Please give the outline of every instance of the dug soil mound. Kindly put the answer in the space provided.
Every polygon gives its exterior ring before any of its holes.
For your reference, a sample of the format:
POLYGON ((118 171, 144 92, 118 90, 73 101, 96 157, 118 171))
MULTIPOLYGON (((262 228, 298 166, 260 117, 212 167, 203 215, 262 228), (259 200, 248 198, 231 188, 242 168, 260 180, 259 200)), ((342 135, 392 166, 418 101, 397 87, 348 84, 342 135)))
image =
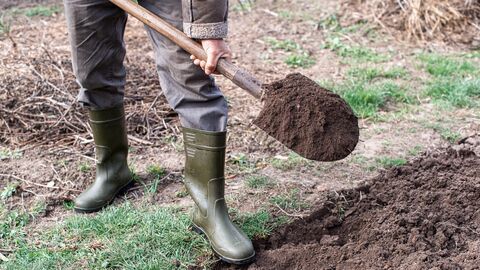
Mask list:
POLYGON ((353 151, 358 141, 359 133, 358 120, 347 103, 336 94, 321 87, 313 81, 298 73, 289 75, 284 79, 265 86, 266 95, 264 107, 254 124, 262 129, 292 150, 309 159, 323 161, 334 161, 344 158, 353 151))
POLYGON ((383 172, 369 183, 354 190, 342 191, 333 195, 308 217, 297 221, 280 229, 263 243, 257 243, 258 259, 249 269, 479 269, 480 265, 480 135, 462 140, 458 145, 425 154, 404 166, 394 168, 383 172))

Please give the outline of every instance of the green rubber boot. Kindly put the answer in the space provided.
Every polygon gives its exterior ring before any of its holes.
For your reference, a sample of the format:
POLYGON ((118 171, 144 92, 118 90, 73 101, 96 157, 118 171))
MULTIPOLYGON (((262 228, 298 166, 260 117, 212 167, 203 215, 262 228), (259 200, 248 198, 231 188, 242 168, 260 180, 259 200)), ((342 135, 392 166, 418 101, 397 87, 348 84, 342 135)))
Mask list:
POLYGON ((214 251, 223 261, 234 264, 245 264, 254 260, 255 256, 255 252, 252 244, 248 237, 236 226, 233 224, 228 215, 228 211, 224 197, 224 189, 225 185, 224 174, 226 139, 226 132, 210 132, 187 128, 183 128, 184 141, 186 154, 185 175, 185 184, 188 191, 195 203, 193 215, 193 227, 197 232, 204 233, 207 237, 214 251))
POLYGON ((98 211, 112 202, 115 196, 123 189, 133 182, 132 174, 128 167, 127 161, 128 145, 125 122, 124 106, 122 105, 114 108, 102 110, 89 110, 90 123, 96 147, 96 156, 97 160, 96 169, 96 177, 95 182, 75 199, 75 211, 86 213, 98 211))

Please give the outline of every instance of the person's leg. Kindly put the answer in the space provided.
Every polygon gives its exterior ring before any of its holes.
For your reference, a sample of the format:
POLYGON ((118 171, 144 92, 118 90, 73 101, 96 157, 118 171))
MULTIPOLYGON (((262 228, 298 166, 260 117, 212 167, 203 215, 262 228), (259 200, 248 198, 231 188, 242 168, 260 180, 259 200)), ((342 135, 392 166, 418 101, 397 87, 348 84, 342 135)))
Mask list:
POLYGON ((123 36, 127 15, 107 0, 64 0, 65 10, 72 52, 72 62, 75 75, 80 88, 78 101, 89 110, 89 117, 96 148, 96 155, 97 161, 95 182, 75 199, 75 210, 81 212, 93 212, 101 209, 109 203, 121 189, 131 183, 132 176, 127 164, 128 145, 125 124, 123 102, 125 79, 126 74, 123 62, 125 51, 123 36))
MULTIPOLYGON (((154 47, 158 72, 162 89, 169 103, 178 113, 182 122, 186 157, 185 168, 185 184, 188 191, 195 203, 195 207, 192 219, 194 229, 205 234, 208 238, 214 251, 226 262, 238 264, 248 263, 254 259, 255 253, 252 243, 244 233, 230 221, 224 197, 224 173, 226 138, 227 104, 225 99, 211 77, 207 76, 199 67, 195 66, 189 58, 189 54, 175 44, 148 27, 145 27, 154 47)), ((139 3, 180 29, 182 28, 181 1, 177 0, 140 0, 139 3)))
MULTIPOLYGON (((227 103, 221 92, 215 83, 213 78, 207 75, 198 67, 194 65, 190 59, 190 55, 174 43, 161 35, 151 28, 146 27, 149 36, 155 51, 156 64, 162 90, 166 97, 170 105, 179 115, 182 126, 192 128, 209 131, 226 131, 227 115, 228 111, 227 107, 227 103)), ((180 0, 139 0, 140 4, 161 17, 176 27, 181 29, 182 25, 182 9, 180 0)))

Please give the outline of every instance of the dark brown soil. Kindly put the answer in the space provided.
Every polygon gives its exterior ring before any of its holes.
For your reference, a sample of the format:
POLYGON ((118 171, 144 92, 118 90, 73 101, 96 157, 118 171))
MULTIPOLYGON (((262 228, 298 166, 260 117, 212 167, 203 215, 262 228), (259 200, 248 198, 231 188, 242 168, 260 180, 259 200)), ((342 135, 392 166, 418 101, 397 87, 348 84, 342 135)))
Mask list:
POLYGON ((284 79, 265 86, 266 95, 264 107, 260 114, 254 123, 286 146, 306 158, 321 161, 335 161, 346 157, 353 151, 358 141, 359 131, 357 118, 347 103, 336 94, 321 87, 313 81, 298 73, 289 75, 284 79))
POLYGON ((309 216, 280 229, 265 242, 257 244, 258 260, 247 269, 439 269, 480 269, 480 135, 462 140, 458 145, 426 154, 404 166, 393 168, 382 173, 368 184, 358 188, 337 193, 321 204, 318 209, 309 216))

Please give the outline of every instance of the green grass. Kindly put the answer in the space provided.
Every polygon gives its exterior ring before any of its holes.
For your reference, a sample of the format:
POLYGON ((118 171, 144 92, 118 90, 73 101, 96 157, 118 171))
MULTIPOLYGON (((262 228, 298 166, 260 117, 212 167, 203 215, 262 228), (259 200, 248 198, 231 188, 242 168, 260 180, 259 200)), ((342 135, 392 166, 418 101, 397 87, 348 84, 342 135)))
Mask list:
MULTIPOLYGON (((54 228, 44 229, 41 233, 35 235, 40 239, 24 241, 5 265, 6 269, 171 269, 186 268, 197 265, 199 257, 208 258, 212 255, 209 245, 204 238, 189 230, 190 220, 187 214, 176 209, 170 208, 145 207, 136 208, 127 203, 119 207, 111 207, 94 216, 74 216, 69 218, 62 224, 54 228)), ((212 261, 206 259, 204 267, 212 261)))
POLYGON ((65 200, 64 202, 63 200, 63 207, 67 210, 74 210, 74 205, 75 207, 74 201, 69 200, 65 200))
POLYGON ((299 191, 298 189, 294 189, 289 192, 285 194, 276 195, 271 197, 269 201, 270 203, 283 209, 284 210, 293 210, 298 211, 307 207, 309 206, 306 203, 302 201, 300 197, 299 191))
POLYGON ((408 150, 408 154, 411 156, 416 156, 423 150, 422 146, 418 145, 417 145, 412 148, 408 150))
POLYGON ((478 106, 479 102, 478 98, 480 97, 480 78, 437 78, 432 81, 426 86, 425 95, 431 98, 435 102, 445 103, 455 107, 473 107, 478 106))
POLYGON ((255 4, 253 0, 239 0, 234 2, 236 3, 233 6, 232 4, 232 9, 233 11, 242 12, 249 12, 253 9, 255 4))
POLYGON ((299 67, 304 68, 308 68, 314 65, 315 65, 316 61, 306 52, 302 52, 300 53, 295 53, 290 55, 285 58, 284 63, 288 66, 292 68, 297 68, 299 67))
POLYGON ((45 6, 39 5, 34 7, 25 9, 23 12, 26 16, 30 17, 41 16, 46 17, 50 17, 60 12, 60 8, 57 6, 45 6))
POLYGON ((273 37, 267 37, 265 39, 272 49, 277 50, 282 50, 288 52, 296 51, 302 49, 300 45, 294 41, 289 39, 283 40, 279 40, 273 37))
POLYGON ((361 118, 372 118, 376 117, 379 111, 386 106, 387 102, 413 103, 414 99, 407 94, 406 90, 401 87, 392 81, 388 81, 372 84, 365 81, 352 79, 348 79, 344 82, 336 85, 332 85, 331 89, 345 99, 347 103, 351 106, 356 115, 361 118))
POLYGON ((256 163, 253 161, 249 160, 247 156, 243 153, 236 153, 226 159, 229 166, 227 166, 227 171, 235 174, 242 173, 251 173, 255 171, 256 169, 256 163))
POLYGON ((6 19, 4 14, 0 14, 0 35, 4 34, 8 34, 10 31, 11 27, 11 22, 7 19, 6 19))
POLYGON ((147 171, 148 173, 156 178, 162 178, 164 175, 165 177, 166 172, 165 168, 164 168, 159 165, 155 164, 152 164, 147 167, 147 171))
POLYGON ((444 55, 432 54, 419 54, 418 59, 424 64, 424 69, 430 74, 434 76, 440 77, 445 76, 460 76, 473 73, 478 70, 473 64, 467 61, 460 59, 453 59, 450 57, 444 55))
POLYGON ((267 37, 265 40, 270 46, 273 50, 281 50, 288 53, 287 57, 284 58, 284 62, 288 67, 293 68, 308 68, 312 66, 316 63, 315 59, 297 43, 295 41, 287 39, 285 40, 279 40, 273 37, 267 37))
POLYGON ((85 162, 82 162, 80 165, 79 163, 78 170, 83 173, 87 173, 92 169, 89 163, 85 162))
MULTIPOLYGON (((1 217, 0 222, 0 248, 9 248, 15 250, 1 266, 5 270, 25 269, 186 269, 198 267, 208 269, 215 260, 208 242, 205 238, 189 230, 191 223, 188 213, 176 208, 160 208, 155 206, 143 204, 135 206, 127 202, 121 205, 109 207, 95 215, 75 215, 67 218, 60 224, 50 227, 43 227, 41 231, 29 230, 28 238, 25 227, 31 218, 29 214, 11 211, 0 208, 1 217)), ((249 213, 241 213, 234 209, 232 211, 232 219, 250 238, 265 238, 277 227, 289 221, 285 216, 273 217, 267 210, 263 209, 249 213)))
POLYGON ((460 133, 452 130, 450 129, 442 129, 440 132, 440 137, 441 135, 442 139, 446 140, 452 144, 456 142, 462 137, 460 133))
POLYGON ((24 227, 29 223, 30 219, 30 215, 25 211, 11 210, 7 210, 4 204, 0 202, 0 248, 5 249, 10 249, 15 246, 20 245, 24 242, 26 233, 24 227))
POLYGON ((438 123, 432 123, 434 124, 428 123, 430 124, 426 124, 426 127, 432 129, 439 134, 441 138, 451 143, 455 143, 457 141, 462 137, 460 133, 449 128, 443 126, 438 123))
POLYGON ((380 157, 376 159, 377 164, 384 168, 390 168, 395 166, 399 166, 403 165, 407 163, 407 160, 403 158, 382 157, 381 157, 380 157))
POLYGON ((231 210, 233 216, 232 220, 236 223, 240 225, 241 229, 252 239, 264 238, 271 234, 275 228, 289 221, 286 217, 282 216, 275 218, 265 209, 261 209, 255 212, 239 213, 234 209, 231 210))
POLYGON ((272 184, 271 183, 270 179, 266 176, 262 175, 251 175, 247 177, 245 183, 247 187, 254 189, 258 189, 266 187, 272 184))
POLYGON ((373 67, 365 67, 361 68, 357 67, 353 67, 347 71, 347 75, 350 77, 368 81, 378 78, 397 79, 406 77, 408 73, 404 68, 399 67, 395 67, 388 69, 383 70, 379 68, 373 67))
POLYGON ((360 46, 354 46, 346 44, 338 37, 328 37, 323 45, 323 48, 329 49, 334 52, 339 56, 344 58, 348 58, 363 62, 384 62, 390 59, 389 56, 377 53, 374 51, 372 49, 360 46))
POLYGON ((11 184, 7 184, 0 193, 0 198, 1 200, 5 200, 11 197, 16 192, 19 185, 16 183, 9 183, 11 184))
POLYGON ((310 161, 302 157, 294 152, 290 152, 287 157, 281 156, 274 157, 271 161, 271 163, 272 167, 285 171, 291 170, 299 166, 311 165, 310 161))
POLYGON ((1 148, 0 151, 0 160, 13 159, 18 159, 22 157, 23 155, 23 153, 21 151, 17 150, 13 150, 6 148, 1 148))

